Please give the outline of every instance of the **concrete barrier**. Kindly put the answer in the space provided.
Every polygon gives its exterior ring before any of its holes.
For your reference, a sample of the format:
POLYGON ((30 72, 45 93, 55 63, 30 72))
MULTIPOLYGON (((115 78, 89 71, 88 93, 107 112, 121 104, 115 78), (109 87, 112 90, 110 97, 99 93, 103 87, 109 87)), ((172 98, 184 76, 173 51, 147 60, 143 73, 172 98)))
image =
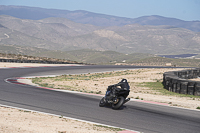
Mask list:
POLYGON ((200 81, 193 81, 189 79, 191 79, 200 77, 200 68, 196 68, 196 69, 187 70, 177 71, 169 72, 165 72, 163 75, 163 82, 164 88, 168 90, 176 93, 185 94, 200 96, 200 81))

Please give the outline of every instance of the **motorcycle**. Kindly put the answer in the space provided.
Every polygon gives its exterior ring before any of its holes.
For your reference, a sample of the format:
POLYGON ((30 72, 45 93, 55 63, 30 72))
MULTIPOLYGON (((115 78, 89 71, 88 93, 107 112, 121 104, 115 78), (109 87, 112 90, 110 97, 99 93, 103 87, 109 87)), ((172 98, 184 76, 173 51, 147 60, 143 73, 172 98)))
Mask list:
POLYGON ((128 96, 130 91, 129 89, 127 90, 121 89, 123 88, 118 88, 119 84, 118 82, 118 84, 109 86, 107 89, 105 96, 100 100, 99 105, 100 107, 111 106, 113 110, 114 108, 115 110, 121 108, 123 105, 124 104, 129 101, 131 101, 129 100, 131 99, 126 97, 128 96))

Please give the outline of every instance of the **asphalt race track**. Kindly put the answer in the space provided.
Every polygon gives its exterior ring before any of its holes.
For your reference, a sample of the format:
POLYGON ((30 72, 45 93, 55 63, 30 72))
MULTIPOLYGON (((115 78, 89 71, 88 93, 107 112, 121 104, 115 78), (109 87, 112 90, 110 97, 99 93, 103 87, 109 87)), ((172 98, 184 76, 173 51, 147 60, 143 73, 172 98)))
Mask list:
MULTIPOLYGON (((97 96, 90 95, 61 92, 43 89, 30 86, 11 84, 4 81, 5 79, 13 77, 32 76, 50 75, 69 74, 92 73, 92 72, 109 71, 128 69, 134 69, 140 67, 128 66, 68 66, 64 67, 54 67, 32 68, 0 69, 0 104, 44 112, 85 120, 124 128, 137 131, 148 133, 200 133, 200 111, 195 111, 184 109, 171 107, 132 101, 125 104, 121 110, 112 110, 111 108, 101 107, 98 106, 101 97, 97 96)), ((145 68, 144 66, 139 68, 145 68)))

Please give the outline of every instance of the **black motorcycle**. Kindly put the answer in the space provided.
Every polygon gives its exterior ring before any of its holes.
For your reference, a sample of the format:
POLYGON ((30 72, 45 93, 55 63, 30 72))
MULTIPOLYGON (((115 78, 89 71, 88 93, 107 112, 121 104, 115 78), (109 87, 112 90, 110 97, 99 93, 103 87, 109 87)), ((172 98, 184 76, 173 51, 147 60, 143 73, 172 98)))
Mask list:
POLYGON ((127 98, 128 94, 129 96, 129 92, 130 92, 128 83, 126 79, 122 79, 122 81, 117 84, 109 86, 108 86, 105 96, 100 100, 99 105, 100 107, 111 106, 113 110, 114 109, 118 109, 123 106, 126 102, 130 101, 130 98, 127 98), (127 82, 124 82, 125 81, 127 82), (125 87, 127 88, 124 88, 125 87))

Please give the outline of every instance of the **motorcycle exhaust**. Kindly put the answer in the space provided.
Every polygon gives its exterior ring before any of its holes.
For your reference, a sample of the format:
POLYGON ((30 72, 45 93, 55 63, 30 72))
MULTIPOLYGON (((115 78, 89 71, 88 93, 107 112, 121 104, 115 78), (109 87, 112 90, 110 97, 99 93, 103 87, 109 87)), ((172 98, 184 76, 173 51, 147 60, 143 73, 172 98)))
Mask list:
POLYGON ((130 101, 130 98, 126 98, 128 99, 125 99, 124 104, 129 101, 130 101))

